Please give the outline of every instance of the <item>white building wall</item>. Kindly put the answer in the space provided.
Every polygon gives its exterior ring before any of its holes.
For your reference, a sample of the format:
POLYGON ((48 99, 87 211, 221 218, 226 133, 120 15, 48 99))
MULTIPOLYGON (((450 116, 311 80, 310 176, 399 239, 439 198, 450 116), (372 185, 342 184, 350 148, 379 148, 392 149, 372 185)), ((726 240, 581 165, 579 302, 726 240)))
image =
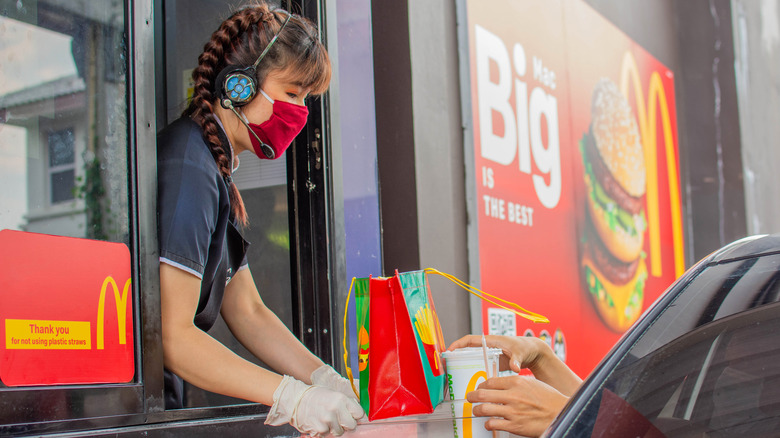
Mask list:
POLYGON ((780 151, 780 6, 778 0, 732 0, 732 9, 738 101, 740 115, 742 154, 746 211, 748 234, 780 233, 780 151))

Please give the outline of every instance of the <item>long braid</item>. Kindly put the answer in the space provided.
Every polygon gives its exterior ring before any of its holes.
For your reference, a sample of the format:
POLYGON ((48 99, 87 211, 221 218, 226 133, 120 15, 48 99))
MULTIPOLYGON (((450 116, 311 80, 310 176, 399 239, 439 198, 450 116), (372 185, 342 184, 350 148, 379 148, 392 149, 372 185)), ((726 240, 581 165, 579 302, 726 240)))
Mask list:
POLYGON ((242 9, 225 21, 221 25, 204 47, 203 53, 198 57, 198 65, 193 72, 194 90, 192 100, 183 115, 188 116, 202 128, 203 134, 222 176, 229 181, 229 194, 232 212, 240 224, 245 225, 249 222, 245 207, 238 189, 232 182, 232 154, 229 150, 228 145, 223 145, 218 135, 219 129, 217 122, 214 116, 212 103, 214 99, 213 88, 214 80, 221 69, 226 65, 225 60, 226 54, 234 51, 233 45, 238 35, 248 31, 260 21, 269 21, 273 16, 265 7, 242 9))

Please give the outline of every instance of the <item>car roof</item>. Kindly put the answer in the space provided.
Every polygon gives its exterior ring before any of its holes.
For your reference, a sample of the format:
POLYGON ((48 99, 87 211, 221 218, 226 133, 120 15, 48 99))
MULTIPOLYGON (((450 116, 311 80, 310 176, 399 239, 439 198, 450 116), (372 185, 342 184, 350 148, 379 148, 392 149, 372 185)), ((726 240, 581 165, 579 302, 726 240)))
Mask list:
POLYGON ((646 312, 636 325, 627 331, 615 346, 595 368, 586 380, 578 393, 573 396, 568 405, 555 420, 548 431, 548 437, 565 436, 567 428, 573 424, 580 412, 587 404, 593 392, 597 390, 603 381, 624 354, 637 340, 673 300, 685 290, 687 284, 709 266, 722 263, 780 253, 780 233, 768 235, 756 235, 743 238, 715 251, 692 266, 679 278, 672 285, 646 312))
POLYGON ((759 235, 747 237, 736 241, 713 253, 709 258, 708 263, 720 263, 743 258, 754 257, 767 254, 780 252, 780 233, 769 235, 759 235))

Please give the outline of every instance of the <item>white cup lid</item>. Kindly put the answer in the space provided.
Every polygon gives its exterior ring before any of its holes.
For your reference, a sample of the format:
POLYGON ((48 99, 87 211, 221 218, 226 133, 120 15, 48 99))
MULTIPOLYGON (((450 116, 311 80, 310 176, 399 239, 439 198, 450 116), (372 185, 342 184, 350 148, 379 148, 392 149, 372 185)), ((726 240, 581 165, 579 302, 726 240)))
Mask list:
MULTIPOLYGON (((479 347, 466 347, 448 351, 442 352, 442 357, 448 360, 464 360, 483 359, 483 348, 479 347)), ((498 348, 487 348, 487 358, 492 359, 502 354, 502 350, 498 348)))

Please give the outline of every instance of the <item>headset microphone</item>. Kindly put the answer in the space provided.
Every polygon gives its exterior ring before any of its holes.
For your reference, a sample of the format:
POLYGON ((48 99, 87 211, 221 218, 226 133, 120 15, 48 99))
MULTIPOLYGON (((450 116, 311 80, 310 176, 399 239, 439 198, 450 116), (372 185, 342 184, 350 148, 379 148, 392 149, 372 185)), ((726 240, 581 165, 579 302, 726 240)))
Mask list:
POLYGON ((243 114, 239 114, 235 108, 230 100, 226 98, 221 100, 222 106, 233 111, 240 121, 246 126, 249 133, 255 137, 259 143, 264 155, 269 159, 274 159, 276 156, 275 152, 272 147, 271 147, 260 139, 258 135, 251 129, 243 114))

